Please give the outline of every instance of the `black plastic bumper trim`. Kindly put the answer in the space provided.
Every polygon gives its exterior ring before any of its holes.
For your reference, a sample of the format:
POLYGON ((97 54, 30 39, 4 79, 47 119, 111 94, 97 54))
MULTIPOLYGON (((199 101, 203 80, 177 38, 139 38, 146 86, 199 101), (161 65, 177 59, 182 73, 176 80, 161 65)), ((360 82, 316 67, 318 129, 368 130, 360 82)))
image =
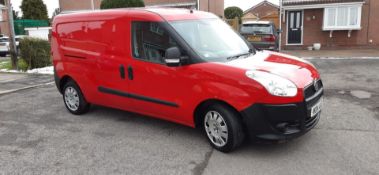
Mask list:
POLYGON ((172 107, 178 107, 180 106, 175 103, 169 102, 153 98, 143 96, 135 94, 133 94, 112 89, 100 86, 99 88, 98 86, 98 90, 101 92, 114 95, 120 96, 128 98, 131 98, 144 101, 155 103, 172 107))
POLYGON ((55 68, 55 66, 53 70, 54 72, 54 80, 57 88, 61 94, 63 93, 60 87, 60 79, 56 72, 55 68))
POLYGON ((254 104, 244 110, 240 112, 242 116, 246 131, 251 138, 258 138, 268 140, 286 140, 298 137, 306 133, 315 127, 320 119, 321 113, 320 113, 315 116, 311 117, 310 112, 311 107, 321 99, 323 95, 323 90, 321 87, 315 94, 301 102, 297 103, 283 104, 278 105, 272 104, 254 104))

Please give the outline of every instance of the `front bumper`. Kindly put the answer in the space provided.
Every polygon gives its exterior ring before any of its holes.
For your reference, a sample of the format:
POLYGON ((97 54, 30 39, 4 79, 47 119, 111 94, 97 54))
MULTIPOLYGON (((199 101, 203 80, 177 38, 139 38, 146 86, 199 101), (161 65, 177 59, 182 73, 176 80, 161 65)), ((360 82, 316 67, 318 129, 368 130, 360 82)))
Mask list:
POLYGON ((278 45, 274 42, 251 42, 249 43, 255 47, 255 48, 263 50, 268 50, 277 51, 278 49, 278 45))
POLYGON ((261 104, 255 104, 247 108, 241 112, 247 133, 252 138, 257 138, 267 140, 286 140, 298 137, 306 133, 312 129, 318 122, 320 118, 320 112, 311 118, 311 109, 316 103, 320 101, 323 95, 323 88, 321 88, 313 94, 302 102, 298 103, 288 104, 275 105, 261 104))

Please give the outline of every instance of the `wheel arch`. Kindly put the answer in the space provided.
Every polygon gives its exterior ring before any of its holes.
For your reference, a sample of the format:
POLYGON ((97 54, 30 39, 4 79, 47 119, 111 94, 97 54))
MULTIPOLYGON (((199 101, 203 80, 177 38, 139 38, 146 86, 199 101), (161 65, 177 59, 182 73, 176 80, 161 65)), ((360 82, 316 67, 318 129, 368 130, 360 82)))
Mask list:
MULTIPOLYGON (((58 89, 60 92, 61 93, 63 93, 63 88, 66 83, 70 81, 74 81, 77 85, 78 83, 70 76, 69 75, 65 75, 59 80, 58 89)), ((80 89, 80 86, 78 85, 79 87, 80 89)))
POLYGON ((194 124, 195 128, 199 128, 199 126, 201 126, 202 117, 204 117, 201 115, 204 110, 211 105, 216 104, 221 104, 227 106, 235 112, 237 113, 241 120, 242 120, 242 116, 241 116, 239 111, 234 107, 230 104, 225 101, 218 99, 207 99, 198 104, 194 111, 193 116, 194 124))

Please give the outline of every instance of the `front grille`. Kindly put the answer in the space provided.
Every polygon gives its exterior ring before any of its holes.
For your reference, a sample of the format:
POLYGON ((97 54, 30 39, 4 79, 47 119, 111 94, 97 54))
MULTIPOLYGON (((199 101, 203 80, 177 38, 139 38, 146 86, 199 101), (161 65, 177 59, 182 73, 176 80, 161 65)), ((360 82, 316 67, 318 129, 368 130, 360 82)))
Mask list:
POLYGON ((316 89, 315 85, 316 84, 312 83, 306 87, 304 89, 304 95, 305 99, 307 99, 311 97, 318 91, 316 90, 319 89, 323 88, 323 84, 321 80, 317 80, 316 85, 317 86, 319 87, 316 89))
POLYGON ((320 116, 320 114, 315 115, 317 116, 311 117, 311 108, 322 98, 323 92, 323 84, 321 80, 317 80, 316 83, 313 83, 304 88, 305 108, 306 116, 304 120, 304 128, 307 129, 313 128, 314 126, 317 122, 320 116))

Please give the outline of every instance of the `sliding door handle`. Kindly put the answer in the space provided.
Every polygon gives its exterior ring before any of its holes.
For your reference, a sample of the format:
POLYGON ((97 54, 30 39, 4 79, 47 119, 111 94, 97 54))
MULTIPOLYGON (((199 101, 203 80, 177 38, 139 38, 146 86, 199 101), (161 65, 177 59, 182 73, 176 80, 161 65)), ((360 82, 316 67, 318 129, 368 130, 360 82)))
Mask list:
POLYGON ((129 64, 128 69, 128 76, 129 80, 133 80, 134 78, 132 65, 131 67, 129 64))
POLYGON ((120 75, 121 79, 125 79, 125 69, 123 65, 120 65, 119 70, 120 75))

